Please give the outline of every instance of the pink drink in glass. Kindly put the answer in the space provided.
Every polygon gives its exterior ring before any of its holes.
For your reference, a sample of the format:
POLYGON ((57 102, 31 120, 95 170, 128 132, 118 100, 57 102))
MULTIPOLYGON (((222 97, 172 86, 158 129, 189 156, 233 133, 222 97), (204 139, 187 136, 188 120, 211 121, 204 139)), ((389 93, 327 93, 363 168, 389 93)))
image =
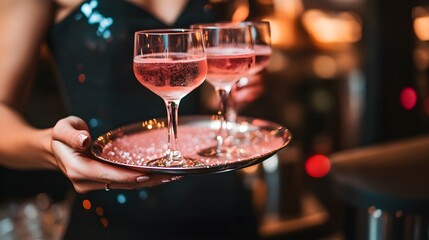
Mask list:
POLYGON ((255 57, 253 49, 226 48, 206 48, 208 68, 207 77, 207 81, 211 83, 213 86, 222 88, 227 87, 231 87, 241 77, 247 74, 250 68, 251 69, 255 62, 255 57))
POLYGON ((249 75, 251 75, 255 74, 261 71, 267 66, 268 66, 272 51, 271 47, 266 45, 256 45, 254 46, 255 56, 255 66, 249 70, 249 75))
POLYGON ((168 58, 164 58, 166 54, 153 54, 135 57, 133 66, 135 75, 139 82, 156 94, 166 100, 175 100, 180 99, 196 88, 201 85, 205 78, 205 74, 207 70, 207 63, 205 58, 197 58, 194 56, 182 53, 168 53, 168 58))

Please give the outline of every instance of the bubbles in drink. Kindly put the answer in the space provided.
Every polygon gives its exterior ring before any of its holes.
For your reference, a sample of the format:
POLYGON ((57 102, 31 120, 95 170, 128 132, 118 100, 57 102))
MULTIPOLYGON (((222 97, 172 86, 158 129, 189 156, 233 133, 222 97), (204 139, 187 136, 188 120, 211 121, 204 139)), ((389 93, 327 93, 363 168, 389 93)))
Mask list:
POLYGON ((216 86, 220 87, 224 85, 230 85, 234 84, 237 80, 247 74, 249 70, 255 63, 255 57, 253 49, 231 48, 226 48, 214 47, 212 48, 207 48, 207 60, 208 66, 207 81, 216 86))
POLYGON ((272 50, 270 46, 262 45, 256 45, 254 46, 255 54, 255 65, 254 67, 250 69, 249 74, 255 74, 261 71, 267 66, 268 66, 269 62, 272 52, 272 50))
POLYGON ((143 55, 135 57, 133 66, 135 75, 140 83, 161 97, 167 100, 175 100, 180 99, 197 87, 203 82, 206 76, 207 67, 207 63, 204 57, 197 58, 192 55, 184 53, 170 53, 166 54, 153 54, 143 55))

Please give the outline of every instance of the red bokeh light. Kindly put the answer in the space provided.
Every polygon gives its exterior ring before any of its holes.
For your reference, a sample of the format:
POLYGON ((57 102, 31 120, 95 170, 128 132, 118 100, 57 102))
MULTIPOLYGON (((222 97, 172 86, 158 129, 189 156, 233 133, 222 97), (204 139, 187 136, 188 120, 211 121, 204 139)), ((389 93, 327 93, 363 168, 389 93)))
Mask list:
POLYGON ((100 219, 102 225, 104 226, 102 227, 108 227, 109 223, 108 219, 103 217, 100 219))
POLYGON ((102 216, 104 213, 104 209, 101 207, 97 207, 96 210, 97 215, 102 216))
POLYGON ((331 164, 328 157, 324 155, 320 154, 318 154, 312 156, 308 158, 305 164, 305 169, 307 174, 312 177, 316 178, 320 178, 325 176, 326 175, 327 175, 330 170, 331 166, 331 164))
POLYGON ((417 102, 417 96, 416 92, 413 88, 409 87, 405 87, 407 88, 403 88, 400 94, 400 98, 401 104, 406 110, 410 110, 414 108, 417 102))
POLYGON ((82 202, 83 208, 87 210, 90 210, 92 206, 91 201, 87 199, 84 199, 82 202))

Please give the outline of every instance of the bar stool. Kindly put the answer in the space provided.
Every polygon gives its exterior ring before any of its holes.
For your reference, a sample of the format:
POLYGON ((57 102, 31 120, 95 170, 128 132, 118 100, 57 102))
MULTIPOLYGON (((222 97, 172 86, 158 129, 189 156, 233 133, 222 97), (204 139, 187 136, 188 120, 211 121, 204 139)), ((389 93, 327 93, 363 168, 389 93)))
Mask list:
POLYGON ((333 154, 331 158, 332 169, 330 175, 335 194, 348 206, 344 215, 345 227, 344 233, 347 240, 359 239, 378 240, 414 240, 429 239, 428 233, 429 217, 429 135, 402 140, 349 150, 333 154))

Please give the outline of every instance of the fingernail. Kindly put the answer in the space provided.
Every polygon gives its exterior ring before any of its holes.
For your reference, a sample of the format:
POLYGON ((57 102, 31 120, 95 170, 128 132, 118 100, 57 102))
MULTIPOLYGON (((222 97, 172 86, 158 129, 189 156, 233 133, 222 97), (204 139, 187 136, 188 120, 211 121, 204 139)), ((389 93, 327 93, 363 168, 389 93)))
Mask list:
POLYGON ((240 88, 246 86, 248 84, 249 80, 247 77, 243 77, 235 84, 238 85, 236 86, 240 88))
POLYGON ((81 134, 78 135, 78 140, 81 147, 87 147, 87 142, 86 140, 88 139, 88 135, 87 137, 86 135, 81 133, 81 134))
POLYGON ((176 181, 181 179, 184 177, 182 176, 174 176, 169 179, 165 179, 160 182, 164 183, 167 183, 172 181, 176 181))
POLYGON ((136 178, 136 181, 139 182, 144 182, 150 179, 148 176, 140 176, 136 178))
POLYGON ((171 176, 171 181, 174 181, 179 180, 183 178, 183 176, 173 176, 172 178, 171 176))

